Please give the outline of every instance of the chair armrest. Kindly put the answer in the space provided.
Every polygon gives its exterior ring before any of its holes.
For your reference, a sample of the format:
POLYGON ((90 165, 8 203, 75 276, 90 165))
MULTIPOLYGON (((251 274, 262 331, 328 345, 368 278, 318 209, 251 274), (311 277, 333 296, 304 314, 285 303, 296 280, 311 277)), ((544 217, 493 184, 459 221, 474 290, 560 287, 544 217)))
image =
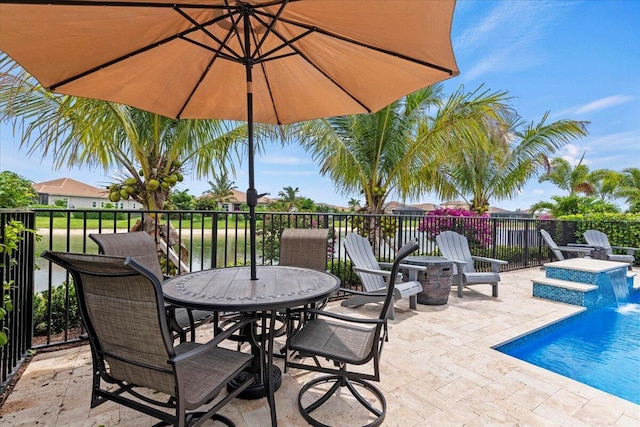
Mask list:
POLYGON ((194 349, 173 357, 168 360, 169 363, 179 364, 184 362, 193 357, 195 357, 208 351, 212 348, 216 347, 223 341, 227 339, 235 332, 241 328, 251 323, 255 322, 258 319, 254 317, 247 317, 235 323, 230 327, 222 331, 211 340, 194 349))
POLYGON ((590 248, 595 249, 604 248, 604 246, 595 245, 579 243, 568 243, 568 246, 571 247, 575 247, 590 248))
POLYGON ((355 272, 361 272, 365 273, 374 274, 386 277, 390 277, 391 276, 391 272, 389 271, 373 269, 363 268, 354 266, 352 267, 355 272))
POLYGON ((372 292, 358 291, 346 288, 339 288, 339 291, 342 291, 346 293, 357 295, 371 296, 382 295, 382 296, 386 295, 386 290, 384 291, 376 292, 372 292))
POLYGON ((368 324, 384 324, 387 320, 376 318, 372 319, 362 318, 357 318, 327 311, 314 309, 309 309, 305 312, 320 316, 324 316, 336 319, 355 323, 368 324))
POLYGON ((472 255, 472 259, 475 261, 488 262, 493 264, 502 265, 508 265, 507 261, 490 258, 485 257, 473 256, 472 255))
POLYGON ((593 250, 589 247, 584 247, 564 246, 557 246, 556 248, 561 251, 570 252, 583 253, 587 254, 591 252, 593 250))
POLYGON ((497 273, 501 272, 500 271, 500 266, 503 265, 508 265, 507 261, 489 258, 486 257, 472 256, 473 261, 488 262, 491 264, 491 271, 497 273))
POLYGON ((640 251, 640 248, 629 247, 619 246, 611 246, 612 249, 623 250, 625 250, 626 251, 628 255, 634 255, 635 251, 640 251))

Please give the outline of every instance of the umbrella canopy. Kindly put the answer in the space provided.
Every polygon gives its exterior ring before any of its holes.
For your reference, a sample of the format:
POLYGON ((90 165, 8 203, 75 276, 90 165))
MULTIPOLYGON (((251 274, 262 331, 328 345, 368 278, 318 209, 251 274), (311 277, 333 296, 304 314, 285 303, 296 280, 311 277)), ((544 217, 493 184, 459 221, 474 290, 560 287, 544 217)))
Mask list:
POLYGON ((45 88, 58 93, 113 101, 174 118, 211 118, 249 121, 249 179, 248 202, 251 212, 251 263, 255 272, 255 208, 257 193, 254 187, 253 146, 253 122, 280 124, 331 116, 375 112, 411 92, 459 74, 451 46, 450 33, 455 0, 247 0, 158 0, 152 1, 110 0, 0 0, 0 48, 36 78, 45 88))

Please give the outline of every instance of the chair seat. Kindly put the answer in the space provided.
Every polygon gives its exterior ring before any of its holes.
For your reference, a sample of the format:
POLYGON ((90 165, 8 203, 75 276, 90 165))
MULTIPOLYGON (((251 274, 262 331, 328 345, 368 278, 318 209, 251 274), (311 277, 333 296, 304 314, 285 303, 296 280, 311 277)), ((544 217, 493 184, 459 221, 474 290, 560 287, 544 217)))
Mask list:
POLYGON ((396 283, 394 291, 394 297, 396 300, 412 296, 417 294, 423 291, 422 284, 417 281, 410 281, 404 282, 396 283))
MULTIPOLYGON (((187 409, 194 409, 198 407, 204 402, 214 397, 227 384, 230 372, 240 372, 253 355, 218 347, 210 350, 186 362, 183 374, 185 398, 187 409), (217 389, 215 393, 210 392, 217 389)), ((197 343, 189 342, 184 342, 175 347, 176 355, 182 354, 202 345, 197 343)))
POLYGON ((464 284, 482 284, 498 282, 500 281, 500 277, 498 273, 492 272, 469 272, 464 274, 463 272, 464 284))
MULTIPOLYGON (((187 309, 183 308, 176 308, 174 315, 176 323, 179 327, 183 329, 190 328, 191 325, 187 309)), ((210 311, 200 310, 190 310, 195 324, 203 323, 211 319, 213 319, 214 313, 210 311)))
POLYGON ((312 354, 323 357, 327 357, 336 361, 354 364, 361 364, 367 361, 373 347, 376 330, 375 326, 366 327, 322 319, 314 319, 307 322, 302 330, 292 337, 290 341, 290 349, 298 351, 302 354, 312 354))

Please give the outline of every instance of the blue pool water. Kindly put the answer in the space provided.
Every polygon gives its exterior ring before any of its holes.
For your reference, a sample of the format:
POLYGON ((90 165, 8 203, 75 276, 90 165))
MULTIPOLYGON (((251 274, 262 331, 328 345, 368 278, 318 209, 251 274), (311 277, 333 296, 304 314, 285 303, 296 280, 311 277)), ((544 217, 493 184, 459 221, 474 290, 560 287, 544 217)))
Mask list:
POLYGON ((630 401, 640 405, 640 292, 636 292, 618 306, 614 305, 589 311, 538 331, 496 348, 502 352, 630 401))

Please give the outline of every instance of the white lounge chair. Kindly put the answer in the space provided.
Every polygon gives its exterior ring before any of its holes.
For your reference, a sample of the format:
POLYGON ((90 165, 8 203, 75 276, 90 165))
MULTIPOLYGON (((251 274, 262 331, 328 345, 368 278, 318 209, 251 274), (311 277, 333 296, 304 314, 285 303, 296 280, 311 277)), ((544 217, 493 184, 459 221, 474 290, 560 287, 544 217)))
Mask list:
MULTIPOLYGON (((345 250, 352 263, 352 268, 362 282, 365 292, 349 291, 354 295, 342 301, 342 306, 355 307, 368 303, 384 301, 386 294, 386 281, 390 276, 391 272, 382 268, 390 269, 393 264, 378 262, 367 239, 355 233, 347 234, 344 243, 345 250)), ((422 284, 416 280, 412 280, 404 282, 396 282, 394 290, 394 300, 410 297, 410 308, 417 309, 417 294, 422 291, 422 284)), ((400 270, 416 272, 416 277, 418 271, 426 271, 426 267, 404 264, 400 264, 400 270)), ((389 318, 394 320, 394 306, 392 303, 389 309, 389 318)))
POLYGON ((597 230, 587 230, 583 235, 588 245, 597 248, 603 248, 606 254, 608 260, 613 261, 629 263, 629 268, 632 268, 635 259, 634 252, 640 250, 640 248, 616 246, 611 245, 606 234, 597 230), (628 254, 614 254, 612 249, 621 250, 625 250, 628 254))
POLYGON ((549 233, 545 230, 541 228, 540 232, 546 244, 556 257, 560 261, 565 260, 564 253, 572 253, 577 254, 578 257, 588 257, 591 252, 591 248, 578 247, 574 246, 558 246, 553 239, 549 233))
POLYGON ((454 273, 455 281, 457 285, 458 297, 463 298, 463 287, 466 286, 480 284, 490 284, 492 287, 492 297, 498 297, 498 283, 500 280, 499 270, 501 265, 508 265, 506 261, 471 255, 467 238, 453 231, 445 231, 436 236, 436 242, 440 251, 444 257, 454 262, 454 273), (474 261, 491 262, 491 272, 479 272, 474 269, 474 261))

